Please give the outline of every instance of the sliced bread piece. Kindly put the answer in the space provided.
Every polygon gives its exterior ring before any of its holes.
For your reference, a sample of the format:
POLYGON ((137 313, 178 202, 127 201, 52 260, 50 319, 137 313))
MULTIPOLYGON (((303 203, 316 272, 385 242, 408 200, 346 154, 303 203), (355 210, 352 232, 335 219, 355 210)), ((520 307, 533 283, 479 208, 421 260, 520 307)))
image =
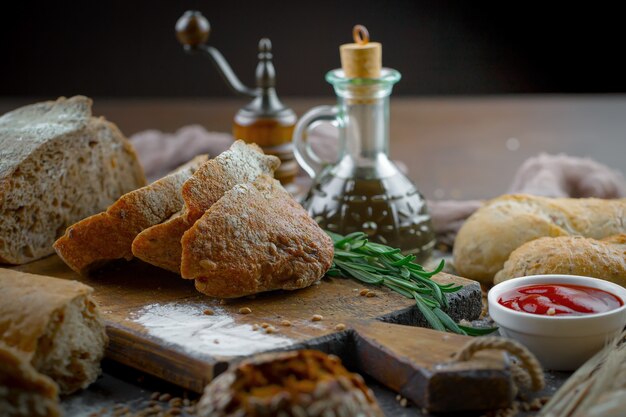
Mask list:
POLYGON ((212 297, 227 298, 240 297, 261 292, 279 289, 292 290, 307 287, 320 279, 331 266, 334 252, 332 240, 275 179, 262 174, 254 183, 240 184, 225 193, 183 236, 181 273, 184 278, 195 279, 195 286, 201 292, 212 297))
POLYGON ((102 118, 92 117, 91 108, 92 101, 83 95, 25 106, 0 117, 0 263, 21 264, 46 256, 54 252, 52 245, 68 226, 88 216, 103 210, 123 194, 145 185, 145 177, 132 147, 115 125, 102 118))
POLYGON ((36 371, 30 363, 21 353, 0 343, 0 416, 7 417, 56 417, 60 415, 58 399, 58 387, 50 378, 36 371))
POLYGON ((163 178, 151 184, 123 195, 104 212, 89 217, 69 227, 63 236, 55 242, 54 249, 67 265, 80 274, 84 274, 112 260, 121 259, 129 260, 133 258, 131 247, 134 239, 142 231, 151 226, 164 222, 182 209, 183 205, 181 187, 208 158, 205 154, 194 159, 163 178))
POLYGON ((180 272, 181 248, 180 241, 185 231, 190 227, 217 201, 229 190, 238 184, 254 181, 261 174, 272 175, 281 162, 277 157, 263 154, 262 150, 255 144, 247 144, 239 139, 229 149, 200 167, 189 180, 185 182, 182 188, 182 194, 185 205, 181 216, 175 217, 164 223, 149 228, 140 233, 132 243, 132 252, 136 257, 156 266, 178 273, 180 272))
POLYGON ((25 273, 7 269, 0 269, 0 342, 21 352, 30 362, 36 370, 53 379, 59 385, 61 394, 67 394, 86 387, 96 379, 100 372, 100 364, 107 341, 104 323, 100 316, 99 310, 91 295, 94 289, 78 282, 25 273))

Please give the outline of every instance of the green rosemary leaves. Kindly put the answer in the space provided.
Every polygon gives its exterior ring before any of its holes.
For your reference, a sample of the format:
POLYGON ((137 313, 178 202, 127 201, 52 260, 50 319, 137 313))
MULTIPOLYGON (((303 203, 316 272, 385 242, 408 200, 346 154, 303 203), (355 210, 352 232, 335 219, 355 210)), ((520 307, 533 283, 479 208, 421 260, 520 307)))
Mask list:
POLYGON ((434 271, 425 271, 421 265, 414 263, 416 257, 412 255, 402 256, 400 249, 396 249, 377 243, 369 242, 365 233, 357 232, 344 236, 326 231, 333 240, 335 249, 333 265, 326 275, 337 277, 349 277, 371 285, 384 286, 408 298, 414 299, 418 308, 432 328, 441 331, 449 331, 459 334, 476 336, 493 332, 495 328, 483 329, 461 326, 454 322, 443 309, 448 308, 448 302, 444 294, 458 291, 463 286, 452 284, 439 284, 430 278, 440 272, 444 266, 443 259, 434 271))

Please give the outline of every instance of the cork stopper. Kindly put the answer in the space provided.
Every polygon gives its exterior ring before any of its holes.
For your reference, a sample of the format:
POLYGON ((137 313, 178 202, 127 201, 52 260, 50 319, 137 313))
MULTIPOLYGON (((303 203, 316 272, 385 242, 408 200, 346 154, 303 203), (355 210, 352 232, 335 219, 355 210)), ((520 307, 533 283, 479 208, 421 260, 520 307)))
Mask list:
POLYGON ((347 78, 378 78, 381 76, 382 58, 382 45, 377 42, 369 42, 369 34, 366 28, 362 25, 354 25, 353 32, 354 43, 344 44, 340 46, 340 51, 341 63, 344 73, 347 78))

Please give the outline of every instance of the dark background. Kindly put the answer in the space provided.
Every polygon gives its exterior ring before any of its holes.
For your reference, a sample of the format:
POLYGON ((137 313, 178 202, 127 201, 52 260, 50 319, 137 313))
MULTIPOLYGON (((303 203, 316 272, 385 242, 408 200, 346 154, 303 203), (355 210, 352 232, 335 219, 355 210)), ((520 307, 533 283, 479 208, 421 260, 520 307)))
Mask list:
POLYGON ((626 76, 624 60, 624 23, 621 13, 601 2, 584 2, 578 7, 573 2, 435 1, 384 1, 380 0, 338 1, 268 1, 116 0, 110 1, 73 0, 43 2, 21 1, 3 2, 0 18, 0 97, 49 97, 78 94, 100 97, 197 97, 226 96, 230 94, 207 58, 185 55, 175 38, 173 28, 178 17, 187 9, 200 9, 213 25, 210 43, 222 51, 245 83, 253 83, 257 40, 265 35, 273 40, 279 93, 285 96, 332 95, 323 78, 325 71, 339 66, 338 45, 351 41, 351 27, 358 22, 367 25, 373 40, 383 42, 385 65, 398 69, 404 75, 395 92, 400 95, 456 95, 530 93, 583 93, 626 92, 626 76))

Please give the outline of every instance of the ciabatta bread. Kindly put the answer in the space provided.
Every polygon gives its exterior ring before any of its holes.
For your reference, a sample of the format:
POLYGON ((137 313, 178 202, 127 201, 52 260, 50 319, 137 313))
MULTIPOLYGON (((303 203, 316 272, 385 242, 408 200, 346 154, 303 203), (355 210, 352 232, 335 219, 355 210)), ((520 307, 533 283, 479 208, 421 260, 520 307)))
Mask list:
POLYGON ((101 118, 92 117, 90 99, 79 96, 25 106, 0 117, 0 263, 21 264, 46 256, 54 252, 52 245, 68 226, 88 216, 105 209, 123 194, 145 185, 143 171, 131 146, 115 125, 101 118))
POLYGON ((461 228, 455 240, 453 252, 456 271, 459 275, 486 283, 491 285, 494 275, 502 268, 512 252, 526 242, 542 237, 573 236, 577 235, 599 239, 626 232, 626 199, 606 200, 590 198, 582 199, 554 198, 539 197, 527 195, 505 195, 488 202, 471 216, 461 228))
POLYGON ((263 174, 272 175, 281 162, 277 157, 263 154, 262 150, 255 144, 247 144, 239 139, 229 149, 213 159, 202 165, 182 187, 182 194, 185 204, 182 216, 175 217, 165 223, 148 228, 139 234, 133 242, 132 249, 133 254, 140 259, 157 266, 179 274, 182 251, 180 241, 185 231, 189 228, 217 201, 229 190, 238 184, 254 181, 258 176, 263 174))
POLYGON ((121 259, 129 260, 133 258, 132 249, 132 242, 138 234, 149 227, 159 224, 167 220, 182 209, 183 205, 181 190, 183 183, 190 178, 200 165, 207 161, 207 156, 199 156, 170 174, 151 184, 123 195, 104 212, 89 217, 69 227, 63 236, 55 242, 54 249, 67 265, 80 274, 84 274, 112 260, 121 259))
POLYGON ((588 276, 607 280, 626 287, 626 233, 599 240, 577 236, 544 237, 525 243, 511 253, 503 268, 495 275, 494 283, 499 283, 511 278, 542 274, 562 274, 588 276))
POLYGON ((371 390, 367 387, 360 375, 347 371, 338 358, 318 351, 310 350, 300 350, 292 352, 259 355, 253 359, 247 360, 221 374, 207 386, 197 406, 197 416, 202 417, 256 417, 267 416, 304 417, 383 417, 382 413, 371 390))
POLYGON ((58 387, 50 378, 37 372, 30 363, 21 353, 0 343, 0 416, 5 417, 56 417, 60 415, 58 400, 58 387))
POLYGON ((332 240, 276 180, 262 174, 254 183, 240 184, 225 193, 223 197, 210 207, 204 214, 183 236, 181 273, 184 278, 195 279, 196 289, 209 296, 223 298, 238 297, 276 289, 293 290, 306 287, 320 280, 331 265, 334 252, 332 240))
POLYGON ((14 270, 0 269, 0 342, 19 351, 32 365, 38 371, 54 380, 59 385, 61 394, 68 394, 85 387, 94 381, 100 372, 100 362, 103 356, 107 338, 103 321, 100 316, 98 308, 91 296, 93 289, 78 282, 19 272, 14 270))

